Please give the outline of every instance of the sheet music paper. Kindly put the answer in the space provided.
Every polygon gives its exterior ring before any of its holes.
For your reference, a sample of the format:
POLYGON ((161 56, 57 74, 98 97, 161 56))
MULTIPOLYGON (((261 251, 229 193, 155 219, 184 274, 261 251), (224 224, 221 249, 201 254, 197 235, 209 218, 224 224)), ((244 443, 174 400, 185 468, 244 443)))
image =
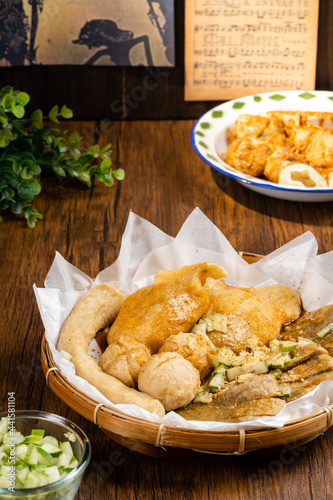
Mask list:
POLYGON ((204 100, 228 100, 243 96, 267 91, 296 89, 313 90, 315 86, 319 0, 185 0, 185 101, 204 100))

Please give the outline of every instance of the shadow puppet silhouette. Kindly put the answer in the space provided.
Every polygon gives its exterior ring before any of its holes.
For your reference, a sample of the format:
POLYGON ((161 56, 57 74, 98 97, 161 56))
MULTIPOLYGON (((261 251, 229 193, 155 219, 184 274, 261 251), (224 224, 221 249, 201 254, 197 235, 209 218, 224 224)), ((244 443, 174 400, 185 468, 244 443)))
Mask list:
POLYGON ((25 60, 28 55, 28 38, 27 34, 29 26, 28 25, 28 19, 24 11, 22 0, 18 0, 14 1, 10 0, 0 0, 0 60, 3 59, 7 60, 12 65, 23 65, 25 60))
POLYGON ((129 55, 131 48, 143 42, 148 65, 153 67, 153 62, 150 49, 148 37, 145 35, 135 38, 132 31, 124 30, 119 29, 115 22, 107 19, 98 19, 96 20, 88 21, 83 27, 80 32, 78 39, 72 41, 75 43, 88 46, 89 49, 102 47, 106 47, 99 50, 83 64, 88 65, 92 65, 99 59, 104 56, 108 56, 116 65, 131 66, 129 55))

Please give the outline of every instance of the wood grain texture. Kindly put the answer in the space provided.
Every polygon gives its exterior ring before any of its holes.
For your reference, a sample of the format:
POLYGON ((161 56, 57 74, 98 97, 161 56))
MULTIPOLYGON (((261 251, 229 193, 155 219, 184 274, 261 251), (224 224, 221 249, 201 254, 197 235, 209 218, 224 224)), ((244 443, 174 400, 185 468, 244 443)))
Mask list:
POLYGON ((78 130, 88 144, 98 139, 101 145, 111 141, 113 146, 113 165, 125 168, 125 180, 108 189, 96 181, 90 191, 71 179, 44 178, 42 192, 36 199, 35 207, 45 216, 32 231, 19 217, 6 214, 0 226, 1 326, 0 358, 1 368, 0 410, 6 411, 7 392, 16 392, 16 409, 42 409, 68 417, 84 429, 91 441, 93 449, 92 460, 79 491, 77 499, 161 499, 165 500, 208 499, 290 499, 296 495, 306 499, 331 498, 333 489, 332 444, 332 428, 312 442, 295 450, 288 449, 269 457, 204 457, 197 461, 167 461, 137 454, 108 439, 100 429, 70 409, 55 396, 45 384, 40 358, 40 347, 43 329, 32 288, 34 283, 41 287, 57 250, 66 259, 92 277, 116 259, 130 210, 145 218, 168 234, 175 236, 188 216, 196 206, 219 228, 237 250, 266 254, 309 230, 317 237, 319 253, 331 251, 333 247, 332 229, 333 223, 332 203, 296 203, 273 199, 255 193, 211 170, 192 150, 189 137, 194 120, 178 121, 122 121, 110 123, 108 128, 98 122, 78 122, 69 124, 69 129, 78 130))
MULTIPOLYGON (((175 5, 175 22, 176 64, 175 68, 160 68, 96 66, 45 66, 21 67, 0 67, 0 88, 6 85, 12 85, 31 94, 31 109, 42 108, 45 112, 50 110, 54 104, 65 104, 74 110, 74 118, 78 120, 95 120, 180 119, 197 118, 218 103, 214 101, 184 102, 184 0, 176 0, 175 5)), ((333 62, 330 49, 333 43, 333 2, 329 0, 320 0, 319 15, 316 85, 316 90, 333 90, 333 62)), ((288 5, 282 2, 281 7, 288 5)))

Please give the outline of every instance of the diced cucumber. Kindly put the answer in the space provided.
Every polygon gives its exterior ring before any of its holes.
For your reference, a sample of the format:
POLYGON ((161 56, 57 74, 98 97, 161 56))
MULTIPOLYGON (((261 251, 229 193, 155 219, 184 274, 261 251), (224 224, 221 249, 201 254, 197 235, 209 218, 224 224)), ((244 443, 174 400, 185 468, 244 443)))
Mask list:
POLYGON ((37 436, 32 435, 25 437, 24 442, 24 443, 28 444, 29 443, 40 443, 42 441, 42 437, 41 436, 37 436))
POLYGON ((187 342, 189 347, 191 350, 195 350, 196 348, 196 342, 197 340, 195 335, 190 335, 187 342))
POLYGON ((289 385, 285 384, 280 384, 279 387, 282 393, 282 397, 287 398, 289 398, 291 393, 291 389, 289 385))
POLYGON ((39 481, 39 486, 43 486, 49 484, 50 484, 50 479, 48 475, 43 471, 35 471, 35 474, 39 481))
MULTIPOLYGON (((34 429, 31 431, 31 435, 36 436, 43 438, 45 433, 45 431, 41 429, 34 429)), ((52 439, 56 439, 54 438, 52 437, 52 439)))
POLYGON ((225 372, 229 367, 223 364, 224 363, 219 363, 214 370, 213 374, 219 373, 223 373, 224 374, 225 372))
POLYGON ((71 456, 73 456, 73 452, 72 447, 69 441, 65 441, 61 443, 60 444, 59 446, 62 451, 63 452, 71 456))
POLYGON ((305 338, 301 337, 297 337, 299 338, 297 339, 299 342, 303 342, 312 343, 316 345, 318 345, 317 343, 310 339, 305 338))
POLYGON ((46 485, 58 480, 69 473, 79 464, 74 455, 70 441, 75 441, 77 437, 71 432, 63 434, 68 440, 60 444, 54 436, 44 436, 44 431, 38 429, 31 431, 31 435, 25 436, 15 430, 9 432, 2 419, 1 424, 1 429, 6 431, 3 436, 3 441, 0 447, 0 486, 8 488, 8 481, 9 473, 15 464, 16 489, 31 488, 46 485), (19 441, 15 443, 15 463, 9 464, 9 459, 12 455, 13 441, 19 441))
POLYGON ((265 360, 258 362, 254 367, 254 373, 259 374, 263 374, 268 372, 268 366, 266 361, 265 360))
POLYGON ((55 437, 51 436, 46 436, 42 438, 41 445, 46 444, 44 443, 49 443, 56 447, 60 446, 59 445, 58 441, 55 437))
POLYGON ((57 446, 48 442, 46 442, 42 444, 41 447, 43 449, 48 453, 54 457, 60 455, 62 452, 62 450, 57 446))
POLYGON ((297 348, 297 344, 292 344, 294 345, 285 346, 281 347, 280 351, 281 353, 285 353, 290 352, 296 349, 297 348))
POLYGON ((219 362, 230 367, 236 360, 236 356, 232 349, 228 347, 223 347, 218 349, 217 353, 219 362))
POLYGON ((73 456, 72 458, 69 465, 69 469, 73 469, 77 467, 79 463, 77 459, 76 460, 73 456), (72 459, 74 458, 74 460, 72 459))
POLYGON ((207 332, 218 331, 223 333, 227 333, 227 318, 224 314, 218 313, 216 313, 211 316, 204 319, 205 324, 206 322, 207 328, 207 332))
POLYGON ((38 461, 38 452, 36 446, 32 444, 31 443, 28 447, 27 453, 26 455, 25 462, 29 464, 30 465, 37 465, 38 461))
POLYGON ((211 402, 212 398, 212 394, 207 391, 202 391, 204 392, 198 392, 193 401, 195 403, 207 403, 211 402))
POLYGON ((23 484, 25 488, 34 488, 39 486, 40 484, 38 476, 37 476, 35 471, 30 471, 26 476, 26 478, 23 484))
POLYGON ((226 376, 228 381, 232 381, 236 379, 236 378, 239 374, 244 373, 243 368, 240 366, 236 366, 238 367, 232 367, 226 370, 226 376))
POLYGON ((203 322, 194 325, 190 332, 193 333, 197 333, 201 332, 206 333, 207 328, 207 324, 203 322))
POLYGON ((281 369, 276 369, 271 372, 277 379, 281 377, 283 373, 282 373, 281 369))
POLYGON ((2 443, 4 435, 8 432, 8 417, 2 417, 0 421, 0 444, 2 443))
POLYGON ((0 487, 5 488, 7 489, 9 485, 8 482, 8 477, 6 476, 1 475, 0 478, 0 487))
POLYGON ((60 478, 60 474, 57 466, 53 466, 45 469, 44 472, 48 477, 49 479, 49 483, 52 483, 59 480, 60 478))
POLYGON ((222 373, 216 373, 208 383, 209 387, 220 389, 225 386, 225 381, 224 374, 222 373))
POLYGON ((17 447, 20 443, 21 444, 25 442, 25 436, 20 433, 16 433, 14 437, 16 445, 17 447))
POLYGON ((333 329, 333 323, 331 323, 329 324, 319 332, 317 334, 318 337, 321 338, 322 338, 333 329))
POLYGON ((26 455, 27 455, 28 445, 24 444, 19 444, 21 445, 16 446, 16 451, 15 453, 17 458, 25 459, 26 455))
POLYGON ((58 457, 57 462, 57 466, 66 468, 69 466, 72 456, 65 452, 61 452, 63 453, 58 457))
POLYGON ((56 459, 42 448, 38 446, 37 445, 38 458, 38 462, 42 464, 43 465, 49 466, 51 465, 52 466, 56 464, 56 459))

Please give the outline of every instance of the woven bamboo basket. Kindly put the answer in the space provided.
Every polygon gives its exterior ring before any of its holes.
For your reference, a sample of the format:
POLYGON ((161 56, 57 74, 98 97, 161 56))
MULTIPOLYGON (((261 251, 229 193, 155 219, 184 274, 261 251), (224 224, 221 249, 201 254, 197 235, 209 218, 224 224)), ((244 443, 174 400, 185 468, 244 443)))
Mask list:
MULTIPOLYGON (((47 384, 50 388, 61 400, 75 411, 100 427, 106 435, 116 442, 130 449, 146 455, 169 459, 201 459, 221 456, 268 455, 276 453, 284 449, 290 449, 306 444, 322 434, 333 425, 333 404, 304 417, 289 421, 281 428, 264 428, 246 431, 242 429, 236 432, 196 430, 155 423, 127 415, 98 403, 80 391, 66 380, 55 365, 48 343, 43 335, 41 350, 42 365, 47 384)), ((256 262, 262 256, 238 252, 249 263, 256 262)))

